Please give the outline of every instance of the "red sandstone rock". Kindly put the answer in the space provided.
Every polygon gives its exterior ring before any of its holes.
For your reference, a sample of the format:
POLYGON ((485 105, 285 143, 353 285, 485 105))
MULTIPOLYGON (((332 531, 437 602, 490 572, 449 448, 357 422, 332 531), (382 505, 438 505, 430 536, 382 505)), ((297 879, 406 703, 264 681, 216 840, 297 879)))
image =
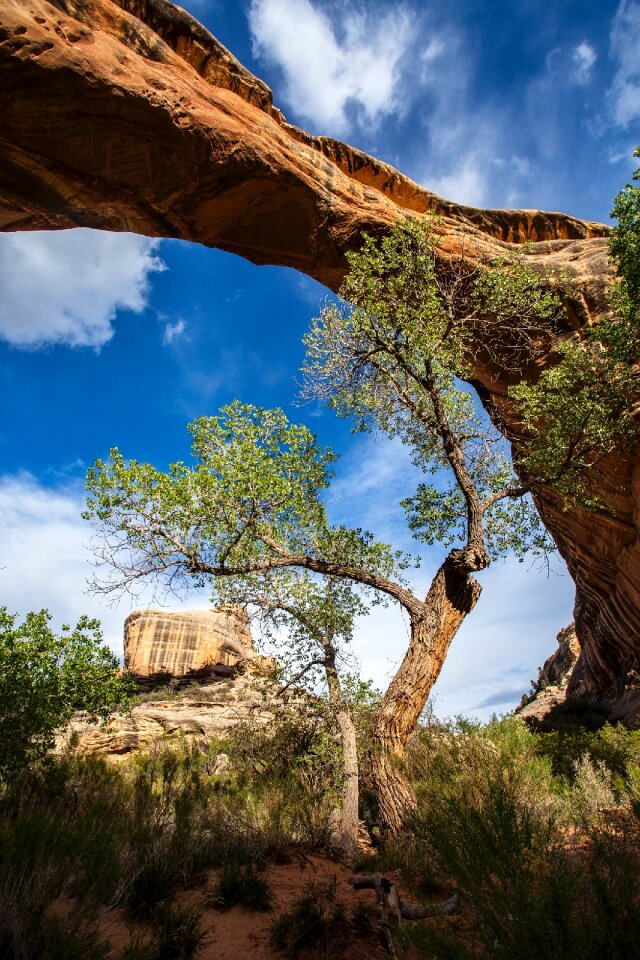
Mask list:
MULTIPOLYGON (((449 203, 386 165, 330 138, 312 137, 287 123, 272 103, 271 92, 186 13, 165 0, 3 0, 0 18, 0 230, 27 230, 87 226, 187 239, 234 252, 256 262, 293 266, 336 290, 345 272, 345 252, 357 245, 362 230, 380 234, 401 214, 433 212, 442 216, 443 257, 459 248, 462 239, 469 254, 486 257, 532 240, 525 254, 534 268, 566 271, 575 278, 578 290, 571 323, 595 321, 605 308, 603 295, 608 275, 606 227, 560 214, 526 210, 480 210, 449 203)), ((576 583, 576 625, 583 651, 570 683, 573 694, 588 698, 620 693, 630 670, 640 671, 640 544, 637 537, 640 487, 635 457, 625 453, 598 466, 598 484, 607 510, 597 515, 576 509, 563 512, 551 491, 541 497, 538 504, 576 583)), ((509 419, 505 395, 510 380, 503 370, 478 368, 475 379, 484 399, 495 403, 509 419)))
POLYGON ((594 709, 589 706, 577 705, 574 700, 568 699, 567 694, 570 682, 581 652, 580 644, 577 637, 574 622, 557 634, 557 648, 544 664, 530 694, 524 696, 516 712, 534 729, 545 731, 565 728, 575 723, 581 723, 596 727, 606 721, 614 724, 620 722, 630 727, 637 727, 640 721, 640 690, 634 677, 621 695, 609 698, 594 709))

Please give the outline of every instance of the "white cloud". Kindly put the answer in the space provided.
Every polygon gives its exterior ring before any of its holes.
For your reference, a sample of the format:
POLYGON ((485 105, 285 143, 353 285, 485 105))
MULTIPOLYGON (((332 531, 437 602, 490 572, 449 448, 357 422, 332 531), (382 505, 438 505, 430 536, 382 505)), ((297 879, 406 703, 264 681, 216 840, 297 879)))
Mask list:
POLYGON ((171 345, 174 341, 182 336, 186 329, 186 321, 181 318, 173 323, 168 321, 165 325, 163 333, 162 341, 165 346, 171 345))
POLYGON ((583 41, 573 49, 571 56, 573 67, 573 81, 581 85, 586 84, 590 79, 592 70, 597 58, 596 52, 593 48, 587 41, 583 41))
POLYGON ((621 126, 626 126, 632 121, 640 117, 640 4, 635 0, 621 0, 612 23, 610 46, 610 53, 616 65, 616 71, 612 85, 609 91, 609 97, 614 122, 621 126))
POLYGON ((348 454, 338 462, 335 477, 326 496, 328 511, 332 522, 366 529, 372 532, 378 540, 391 543, 397 548, 417 553, 416 543, 410 536, 400 501, 414 493, 422 476, 411 461, 408 450, 398 439, 389 440, 378 434, 367 434, 356 439, 350 446, 348 454))
MULTIPOLYGON (((83 507, 83 488, 78 482, 52 489, 40 484, 30 474, 0 477, 0 602, 21 616, 30 610, 49 609, 56 630, 64 623, 74 623, 84 613, 101 620, 106 641, 118 655, 122 655, 123 623, 131 610, 153 603, 150 589, 136 599, 126 596, 112 606, 105 598, 87 593, 87 581, 93 573, 91 549, 87 546, 91 538, 91 527, 80 518, 83 507)), ((184 602, 171 602, 174 607, 207 607, 206 591, 192 593, 184 602)))
POLYGON ((425 141, 421 159, 416 161, 410 174, 430 190, 452 201, 473 206, 506 206, 522 184, 521 161, 513 155, 513 139, 509 123, 508 108, 495 101, 478 101, 476 79, 478 51, 458 23, 449 23, 440 28, 436 47, 437 63, 433 64, 429 54, 422 58, 418 72, 422 103, 420 112, 425 141))
POLYGON ((139 313, 147 306, 151 273, 165 268, 156 254, 159 241, 128 234, 118 234, 82 229, 0 235, 0 339, 18 348, 32 349, 54 344, 100 349, 113 335, 112 324, 118 310, 124 309, 139 313))
POLYGON ((472 206, 481 207, 486 201, 489 186, 487 178, 487 166, 486 159, 479 155, 465 158, 454 170, 439 177, 432 178, 428 185, 429 189, 447 199, 451 198, 460 203, 472 206))
MULTIPOLYGON (((408 10, 401 6, 375 18, 350 8, 332 21, 326 12, 309 0, 253 0, 248 14, 255 53, 280 67, 285 75, 284 100, 304 119, 320 126, 324 132, 344 133, 349 127, 349 108, 353 106, 364 123, 372 127, 385 115, 402 110, 400 68, 414 35, 408 10)), ((438 51, 432 40, 425 52, 432 60, 438 51)))

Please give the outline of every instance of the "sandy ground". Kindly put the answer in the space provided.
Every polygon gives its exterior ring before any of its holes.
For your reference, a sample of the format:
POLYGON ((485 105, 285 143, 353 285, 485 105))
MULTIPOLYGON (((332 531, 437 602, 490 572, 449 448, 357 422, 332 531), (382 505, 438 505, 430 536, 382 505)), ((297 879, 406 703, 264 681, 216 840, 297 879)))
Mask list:
MULTIPOLYGON (((352 960, 375 960, 389 956, 380 943, 377 928, 378 915, 374 890, 355 891, 349 882, 353 870, 320 855, 295 852, 288 864, 269 864, 265 872, 274 897, 273 910, 266 912, 251 911, 238 906, 226 910, 206 909, 203 918, 203 926, 207 935, 207 943, 198 955, 198 960, 282 960, 283 954, 270 945, 270 928, 275 917, 290 909, 292 902, 304 894, 310 883, 319 888, 335 882, 335 899, 344 905, 349 915, 359 906, 369 909, 372 922, 372 932, 359 932, 356 938, 344 944, 346 955, 352 960)), ((101 936, 110 943, 109 960, 119 960, 125 946, 138 934, 144 935, 144 928, 136 928, 124 922, 120 912, 114 910, 103 916, 100 925, 101 936)), ((216 873, 211 872, 205 885, 197 890, 182 893, 176 899, 176 903, 183 904, 199 903, 215 885, 216 873)), ((342 956, 342 951, 338 949, 332 956, 342 956)))

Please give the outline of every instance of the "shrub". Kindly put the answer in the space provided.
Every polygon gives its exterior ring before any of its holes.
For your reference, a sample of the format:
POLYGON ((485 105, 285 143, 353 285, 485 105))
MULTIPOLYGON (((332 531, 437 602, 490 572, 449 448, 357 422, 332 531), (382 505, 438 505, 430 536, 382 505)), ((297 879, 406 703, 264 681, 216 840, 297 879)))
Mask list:
POLYGON ((562 777, 571 782, 575 779, 576 765, 587 755, 595 765, 603 765, 611 774, 619 792, 628 778, 630 768, 640 766, 640 731, 630 731, 620 724, 614 726, 606 723, 595 732, 576 725, 571 727, 537 735, 535 740, 537 753, 550 759, 554 775, 562 777))
POLYGON ((335 881, 320 887, 310 883, 301 897, 294 901, 290 909, 274 920, 271 929, 271 943, 289 957, 294 957, 307 948, 314 948, 316 956, 327 956, 338 947, 342 947, 349 929, 349 922, 344 905, 335 900, 335 881))
POLYGON ((471 910, 474 938, 460 937, 447 925, 421 934, 422 943, 414 943, 430 958, 490 957, 495 960, 525 957, 529 960, 592 960, 621 960, 637 950, 640 922, 634 906, 638 895, 638 875, 628 831, 638 829, 626 811, 617 811, 615 826, 602 817, 602 810, 613 801, 610 772, 585 758, 574 771, 575 785, 569 791, 564 780, 552 777, 550 758, 538 756, 535 736, 525 731, 518 720, 510 719, 486 726, 459 725, 456 730, 439 728, 426 731, 415 749, 414 767, 421 768, 420 807, 413 827, 434 859, 460 888, 471 910), (570 812, 581 824, 581 830, 569 836, 563 829, 570 812))
POLYGON ((60 635, 55 635, 48 625, 50 617, 46 610, 27 614, 22 624, 16 625, 17 615, 9 613, 6 607, 0 607, 0 778, 6 778, 44 756, 53 743, 55 731, 65 725, 76 710, 85 710, 93 720, 105 719, 117 706, 128 698, 132 690, 132 683, 119 675, 117 658, 102 644, 102 635, 98 621, 82 617, 75 628, 64 626, 60 635))
POLYGON ((264 876, 258 872, 253 864, 239 864, 233 860, 223 866, 214 892, 209 901, 212 906, 223 909, 238 904, 252 910, 264 911, 270 909, 273 897, 268 882, 264 876))
POLYGON ((207 941, 207 937, 202 928, 202 910, 201 906, 179 907, 163 904, 155 910, 152 919, 154 946, 151 956, 153 960, 191 960, 196 957, 207 941))

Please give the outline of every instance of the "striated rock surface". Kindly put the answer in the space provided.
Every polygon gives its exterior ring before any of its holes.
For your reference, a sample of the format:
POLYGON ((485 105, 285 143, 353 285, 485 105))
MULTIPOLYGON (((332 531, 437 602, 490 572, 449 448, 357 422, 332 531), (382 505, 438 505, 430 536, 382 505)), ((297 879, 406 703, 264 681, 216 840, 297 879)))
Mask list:
POLYGON ((582 704, 568 697, 569 684, 580 658, 581 648, 575 629, 575 624, 571 623, 557 634, 557 648, 540 669, 537 681, 533 683, 531 692, 523 696, 521 704, 515 711, 534 729, 545 731, 576 723, 596 728, 606 721, 613 723, 621 722, 634 728, 640 724, 640 690, 636 684, 631 683, 620 695, 602 700, 597 704, 582 704))
MULTIPOLYGON (((345 252, 357 245, 362 229, 379 235, 401 214, 433 212, 440 215, 443 259, 464 245, 468 256, 494 256, 530 241, 523 252, 535 270, 563 270, 575 278, 577 291, 570 320, 573 326, 596 321, 606 308, 604 292, 608 276, 607 227, 560 214, 526 210, 479 210, 445 201, 387 165, 333 139, 312 136, 287 123, 272 102, 271 92, 188 14, 165 0, 2 0, 0 14, 0 230, 31 230, 84 226, 187 239, 240 254, 254 262, 291 265, 336 290, 345 272, 345 252)), ((542 494, 537 502, 576 583, 575 620, 582 651, 569 683, 570 694, 588 701, 621 695, 631 670, 640 672, 639 614, 640 610, 640 483, 637 458, 624 451, 598 466, 596 480, 605 508, 598 516, 575 508, 564 512, 551 490, 542 494)), ((490 413, 498 411, 509 425, 508 372, 478 364, 473 376, 490 413)))
POLYGON ((220 665, 234 667, 242 662, 257 658, 246 612, 238 607, 224 609, 171 612, 158 610, 135 611, 125 620, 124 637, 125 668, 139 680, 167 675, 176 678, 187 677, 209 666, 220 665))
POLYGON ((75 717, 56 746, 61 750, 73 734, 81 750, 115 758, 169 737, 185 737, 203 745, 212 738, 222 738, 235 726, 248 720, 263 726, 273 719, 272 707, 276 700, 278 685, 269 679, 251 675, 219 680, 213 683, 191 687, 184 693, 169 697, 159 694, 157 698, 137 703, 129 714, 117 713, 110 718, 106 725, 89 724, 80 716, 75 717))

